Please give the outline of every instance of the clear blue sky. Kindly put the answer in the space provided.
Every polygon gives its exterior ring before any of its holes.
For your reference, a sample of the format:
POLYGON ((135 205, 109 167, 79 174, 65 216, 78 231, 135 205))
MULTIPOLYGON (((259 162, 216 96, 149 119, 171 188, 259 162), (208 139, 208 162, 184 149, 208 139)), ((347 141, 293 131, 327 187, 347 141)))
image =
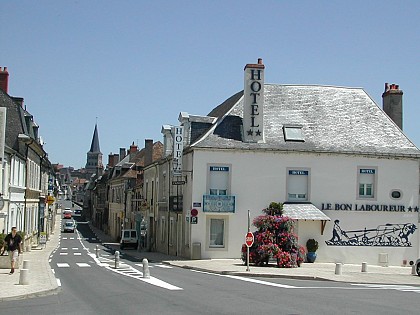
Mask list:
POLYGON ((362 87, 381 108, 385 82, 399 84, 404 93, 404 133, 419 147, 420 94, 420 1, 247 1, 197 1, 56 1, 0 1, 0 3, 1 20, 0 35, 0 66, 7 66, 10 74, 9 95, 24 97, 27 108, 38 124, 51 162, 79 168, 84 167, 97 116, 101 150, 106 164, 109 152, 118 153, 120 147, 128 148, 133 141, 143 148, 145 139, 162 140, 161 131, 162 124, 177 124, 180 111, 198 115, 206 115, 216 106, 235 93, 243 89, 243 68, 246 63, 255 63, 259 57, 264 58, 266 83, 291 84, 311 84, 362 87))

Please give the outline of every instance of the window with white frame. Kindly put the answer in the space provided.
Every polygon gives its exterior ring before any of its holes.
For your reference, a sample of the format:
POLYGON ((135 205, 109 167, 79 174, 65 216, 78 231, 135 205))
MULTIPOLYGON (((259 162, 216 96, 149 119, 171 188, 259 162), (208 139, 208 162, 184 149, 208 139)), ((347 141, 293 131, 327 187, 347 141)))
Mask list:
POLYGON ((284 137, 285 141, 291 141, 304 142, 304 137, 302 129, 302 126, 297 126, 291 125, 289 126, 285 125, 284 127, 283 125, 284 137))
POLYGON ((287 179, 287 201, 293 202, 304 201, 308 201, 308 183, 309 171, 305 169, 289 169, 287 173, 288 174, 287 179))
POLYGON ((360 167, 358 169, 358 198, 375 198, 376 180, 377 173, 376 168, 372 168, 360 167))
POLYGON ((214 218, 210 219, 210 224, 209 247, 216 248, 224 248, 225 246, 225 220, 223 219, 212 219, 214 218))
POLYGON ((228 195, 229 184, 230 168, 227 166, 210 166, 209 169, 209 194, 212 195, 228 195))

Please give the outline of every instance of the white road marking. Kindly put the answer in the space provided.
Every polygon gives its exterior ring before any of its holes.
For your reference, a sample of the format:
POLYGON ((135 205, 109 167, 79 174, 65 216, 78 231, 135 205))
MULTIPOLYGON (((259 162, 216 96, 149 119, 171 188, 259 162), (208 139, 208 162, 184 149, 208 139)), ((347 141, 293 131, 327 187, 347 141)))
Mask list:
POLYGON ((76 238, 74 237, 70 237, 70 240, 74 240, 76 238))
POLYGON ((57 267, 61 268, 65 268, 70 267, 68 263, 57 263, 57 267))
POLYGON ((73 247, 72 250, 78 250, 78 247, 73 247))
POLYGON ((91 267, 89 264, 85 263, 75 263, 80 267, 91 267))
POLYGON ((52 273, 55 274, 55 270, 53 269, 51 269, 52 273))
POLYGON ((66 240, 67 240, 67 237, 64 237, 61 239, 66 240))
POLYGON ((81 256, 81 253, 76 253, 75 251, 74 255, 77 256, 81 256))
POLYGON ((61 283, 60 279, 57 278, 56 281, 57 281, 57 285, 60 287, 61 287, 61 283))
POLYGON ((68 255, 68 253, 66 252, 61 252, 60 255, 68 255))
POLYGON ((60 249, 62 250, 68 250, 68 248, 67 247, 63 247, 63 248, 60 249))

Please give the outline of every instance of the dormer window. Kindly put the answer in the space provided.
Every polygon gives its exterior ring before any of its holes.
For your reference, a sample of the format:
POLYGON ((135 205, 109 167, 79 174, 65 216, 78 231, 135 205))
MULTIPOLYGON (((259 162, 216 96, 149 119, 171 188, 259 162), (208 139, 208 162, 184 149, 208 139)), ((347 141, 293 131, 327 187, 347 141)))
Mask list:
POLYGON ((283 126, 284 137, 285 141, 290 141, 305 142, 304 137, 302 129, 302 126, 290 126, 284 125, 286 126, 283 126))

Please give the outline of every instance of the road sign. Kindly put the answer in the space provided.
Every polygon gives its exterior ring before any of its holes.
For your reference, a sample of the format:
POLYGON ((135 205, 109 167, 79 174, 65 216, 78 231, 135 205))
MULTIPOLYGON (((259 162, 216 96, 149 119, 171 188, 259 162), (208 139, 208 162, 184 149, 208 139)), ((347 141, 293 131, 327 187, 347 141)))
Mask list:
POLYGON ((198 214, 198 210, 194 208, 191 210, 191 215, 192 217, 196 217, 198 214))
POLYGON ((53 196, 47 196, 47 203, 50 205, 54 203, 55 199, 53 196))
POLYGON ((248 232, 246 235, 245 240, 246 246, 251 247, 253 245, 254 241, 254 236, 252 232, 248 232))
POLYGON ((191 217, 190 220, 190 224, 197 224, 198 222, 198 217, 191 217))
POLYGON ((180 180, 175 180, 177 181, 172 181, 172 185, 183 185, 187 182, 186 181, 180 180))

